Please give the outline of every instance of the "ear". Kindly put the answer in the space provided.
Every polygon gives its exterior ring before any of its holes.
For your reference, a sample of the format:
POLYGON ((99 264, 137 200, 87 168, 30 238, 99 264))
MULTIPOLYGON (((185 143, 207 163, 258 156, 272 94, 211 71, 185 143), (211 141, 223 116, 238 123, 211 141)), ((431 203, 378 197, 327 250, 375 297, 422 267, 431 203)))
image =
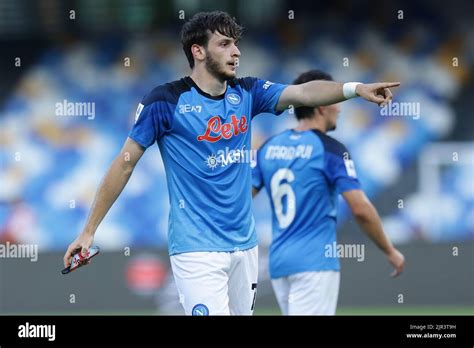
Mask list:
POLYGON ((322 116, 326 115, 325 114, 326 109, 325 106, 317 106, 316 109, 317 113, 322 116))
POLYGON ((202 61, 204 60, 206 56, 206 51, 205 53, 204 47, 196 44, 193 44, 191 47, 191 51, 196 61, 202 61))

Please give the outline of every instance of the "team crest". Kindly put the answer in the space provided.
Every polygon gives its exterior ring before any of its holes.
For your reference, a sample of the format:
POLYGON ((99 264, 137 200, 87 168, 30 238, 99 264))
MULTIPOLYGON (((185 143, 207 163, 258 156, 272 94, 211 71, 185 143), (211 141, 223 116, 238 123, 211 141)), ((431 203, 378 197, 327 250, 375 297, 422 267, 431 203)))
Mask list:
POLYGON ((240 104, 241 100, 240 96, 238 94, 234 93, 229 93, 226 98, 228 102, 234 105, 236 105, 240 104))
POLYGON ((192 316, 209 316, 209 311, 208 307, 203 304, 198 304, 194 306, 192 310, 192 316))

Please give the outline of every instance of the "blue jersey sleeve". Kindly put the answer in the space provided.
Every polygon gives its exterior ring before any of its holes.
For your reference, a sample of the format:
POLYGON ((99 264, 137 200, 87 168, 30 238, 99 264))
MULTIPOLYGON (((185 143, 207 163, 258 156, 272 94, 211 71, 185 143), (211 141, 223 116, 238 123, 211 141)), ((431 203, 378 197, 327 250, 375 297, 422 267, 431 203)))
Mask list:
POLYGON ((330 147, 325 149, 325 172, 330 184, 334 186, 338 194, 348 191, 362 188, 356 174, 354 163, 351 158, 349 153, 345 146, 338 142, 333 144, 330 147))
POLYGON ((252 97, 252 117, 264 112, 276 114, 280 114, 285 110, 277 111, 275 109, 281 94, 288 85, 275 83, 261 79, 253 77, 248 77, 243 79, 245 84, 250 90, 252 97))
POLYGON ((163 92, 161 87, 157 87, 148 95, 143 98, 137 109, 135 117, 135 123, 128 136, 146 149, 163 136, 165 132, 171 128, 172 111, 169 104, 168 104, 163 96, 163 92))

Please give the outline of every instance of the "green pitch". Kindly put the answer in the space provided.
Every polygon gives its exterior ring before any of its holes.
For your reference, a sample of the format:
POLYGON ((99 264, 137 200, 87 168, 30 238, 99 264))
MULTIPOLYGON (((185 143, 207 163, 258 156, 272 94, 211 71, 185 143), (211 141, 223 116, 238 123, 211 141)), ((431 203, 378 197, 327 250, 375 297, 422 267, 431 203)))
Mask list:
MULTIPOLYGON (((429 306, 425 307, 411 306, 407 306, 399 305, 401 306, 385 307, 341 307, 337 309, 337 315, 474 315, 474 307, 437 307, 429 306)), ((279 315, 280 311, 276 308, 256 308, 255 315, 279 315)))
MULTIPOLYGON (((447 316, 452 315, 474 315, 474 306, 461 307, 451 306, 433 307, 435 306, 401 306, 383 307, 341 307, 337 309, 337 315, 349 316, 354 315, 435 315, 447 316)), ((133 315, 162 315, 166 313, 160 313, 153 309, 148 310, 128 311, 107 312, 103 311, 87 311, 83 310, 63 312, 42 312, 20 313, 2 313, 1 315, 133 315)), ((259 308, 257 307, 254 313, 256 315, 280 315, 280 311, 277 307, 271 308, 259 308)))

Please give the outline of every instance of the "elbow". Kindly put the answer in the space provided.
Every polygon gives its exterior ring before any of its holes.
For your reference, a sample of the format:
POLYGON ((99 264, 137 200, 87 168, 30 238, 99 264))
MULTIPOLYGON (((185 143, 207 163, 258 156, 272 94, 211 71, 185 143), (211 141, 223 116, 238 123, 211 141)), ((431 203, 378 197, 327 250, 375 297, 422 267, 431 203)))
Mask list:
POLYGON ((130 165, 126 166, 123 167, 123 172, 126 176, 130 176, 132 173, 134 169, 134 166, 130 165))
POLYGON ((128 160, 125 158, 121 156, 120 156, 116 158, 115 163, 123 174, 127 176, 131 175, 133 171, 135 166, 132 162, 133 161, 128 160))
POLYGON ((124 161, 122 167, 124 174, 129 176, 130 175, 131 175, 135 167, 135 164, 137 164, 132 162, 132 161, 124 161))
POLYGON ((368 205, 364 204, 360 204, 352 209, 352 213, 354 217, 358 223, 364 223, 369 221, 370 219, 370 208, 368 205))

